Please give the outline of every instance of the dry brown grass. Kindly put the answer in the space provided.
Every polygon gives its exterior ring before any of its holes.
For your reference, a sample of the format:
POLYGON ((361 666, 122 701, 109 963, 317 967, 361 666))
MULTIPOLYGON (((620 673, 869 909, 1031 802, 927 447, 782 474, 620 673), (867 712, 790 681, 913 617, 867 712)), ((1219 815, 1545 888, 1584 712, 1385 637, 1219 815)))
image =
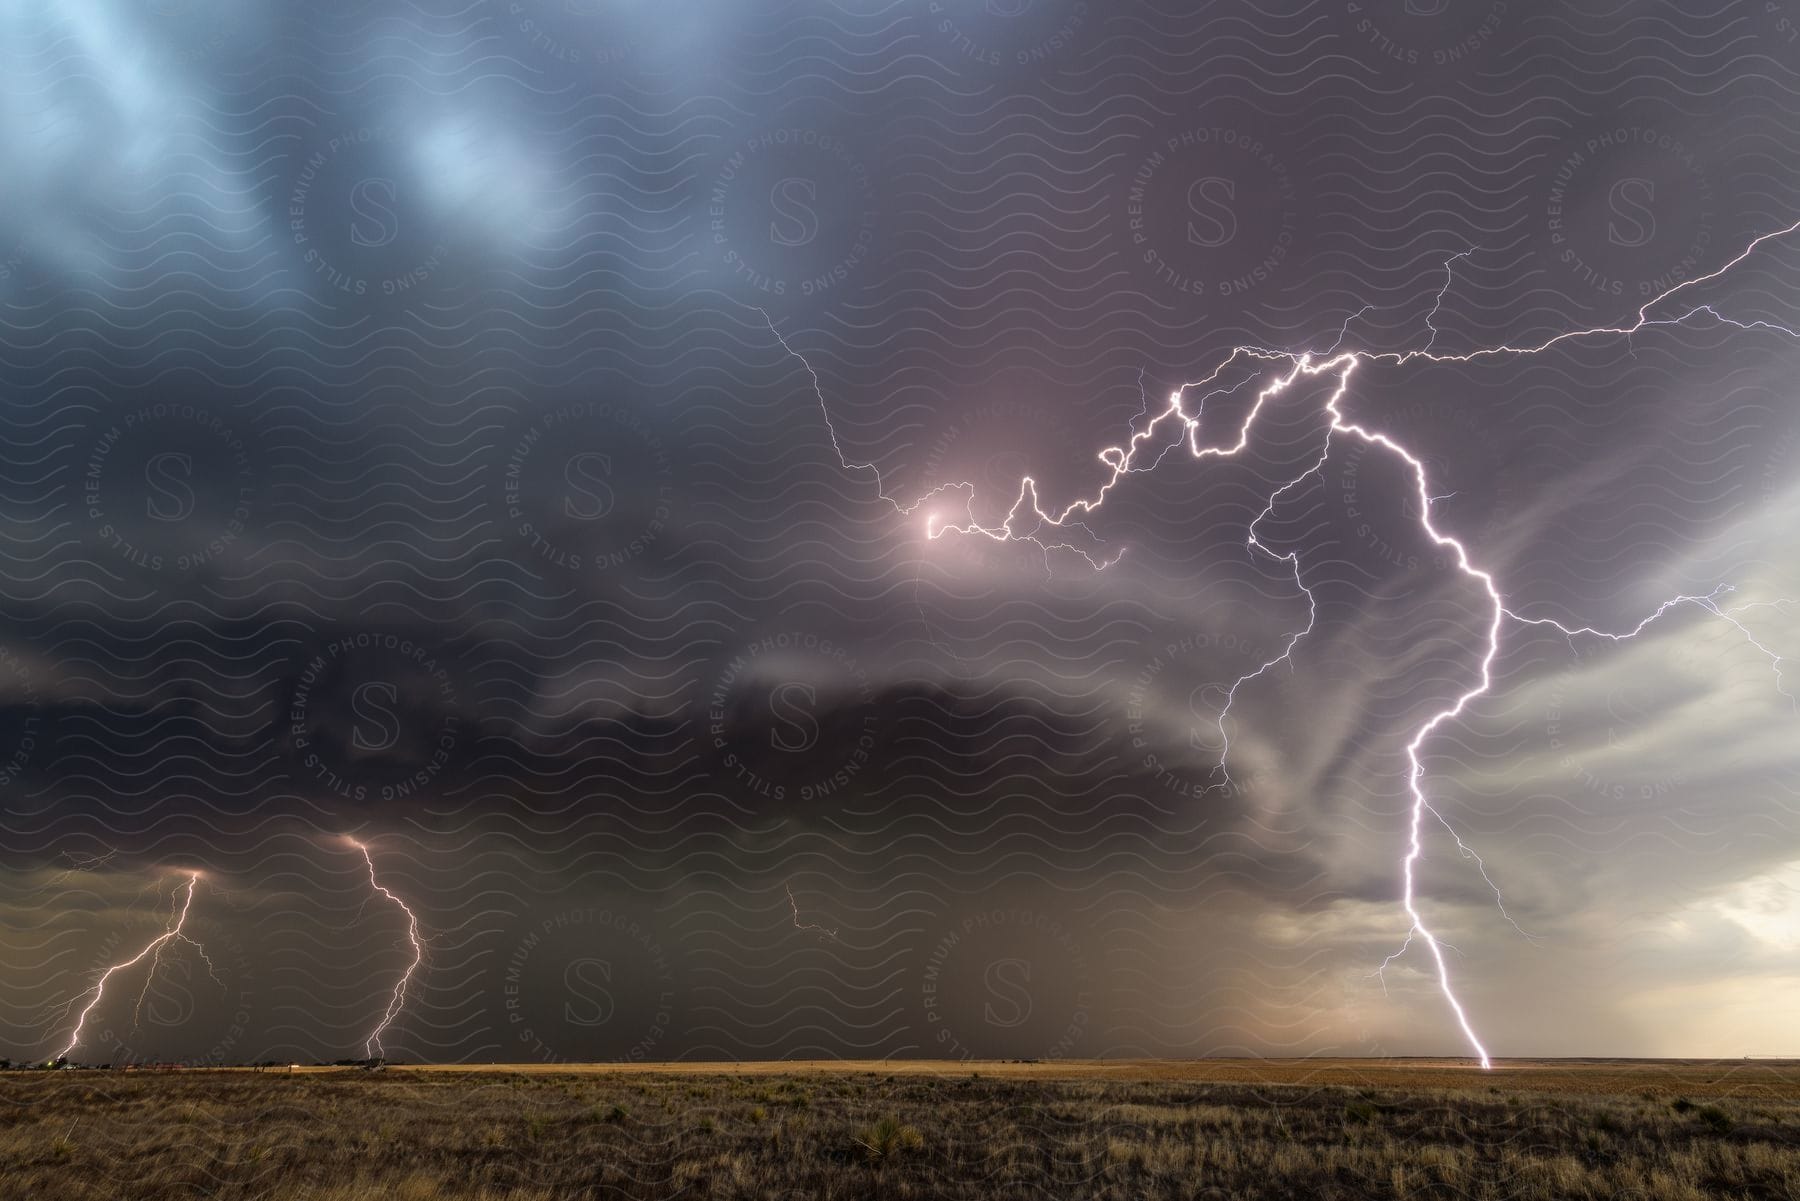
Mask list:
POLYGON ((1361 1088, 1487 1091, 1497 1086, 1505 1091, 1610 1096, 1650 1092, 1664 1097, 1742 1097, 1754 1095, 1800 1102, 1800 1060, 1497 1060, 1489 1071, 1466 1059, 1391 1058, 1223 1059, 1188 1060, 953 1061, 949 1060, 838 1061, 826 1060, 737 1063, 421 1065, 397 1070, 416 1072, 617 1075, 637 1077, 668 1075, 840 1075, 847 1072, 875 1072, 883 1075, 952 1077, 969 1075, 1038 1080, 1085 1080, 1108 1079, 1189 1083, 1296 1084, 1361 1088))
POLYGON ((43 1201, 146 1201, 198 1197, 279 1201, 561 1201, 566 1198, 1098 1198, 1413 1198, 1685 1201, 1702 1196, 1800 1201, 1800 1103, 1793 1066, 1731 1065, 1541 1065, 1470 1077, 1458 1066, 1260 1063, 1200 1065, 892 1065, 518 1072, 453 1070, 313 1073, 11 1073, 0 1077, 0 1195, 43 1201))

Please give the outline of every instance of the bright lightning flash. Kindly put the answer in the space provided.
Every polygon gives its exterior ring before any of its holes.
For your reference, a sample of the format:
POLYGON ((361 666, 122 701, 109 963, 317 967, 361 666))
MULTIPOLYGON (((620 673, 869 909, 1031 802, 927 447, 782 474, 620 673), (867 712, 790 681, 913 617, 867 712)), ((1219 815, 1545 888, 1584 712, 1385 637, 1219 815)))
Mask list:
MULTIPOLYGON (((799 359, 809 374, 841 466, 873 474, 879 495, 907 516, 945 492, 963 494, 967 520, 946 521, 940 504, 927 509, 924 534, 933 541, 947 533, 1034 544, 1044 550, 1071 549, 1099 570, 1113 565, 1067 540, 1053 540, 1052 530, 1090 533, 1079 519, 1097 510, 1124 476, 1153 470, 1179 440, 1195 459, 1235 457, 1248 446, 1262 408, 1302 377, 1325 377, 1333 386, 1322 408, 1329 421, 1320 455, 1309 467, 1271 492, 1262 511, 1248 524, 1246 546, 1286 565, 1309 604, 1308 624, 1288 636, 1280 654, 1234 682, 1218 719, 1226 750, 1218 766, 1222 773, 1230 746, 1225 723, 1239 688, 1281 664, 1291 664, 1295 648, 1313 629, 1317 614, 1315 594, 1304 584, 1299 551, 1279 554, 1260 541, 1257 529, 1286 495, 1323 470, 1337 436, 1353 438, 1392 454, 1411 472, 1422 530, 1436 545, 1452 552, 1460 572, 1482 589, 1492 609, 1473 685, 1418 728, 1406 746, 1411 804, 1407 850, 1401 862, 1402 905, 1411 923, 1400 949, 1383 962, 1382 970, 1410 948, 1415 938, 1425 944, 1435 965, 1441 993, 1484 1069, 1492 1063, 1453 988, 1440 939, 1427 927, 1415 901, 1415 868, 1423 853, 1423 826, 1426 815, 1451 828, 1429 801, 1423 787, 1422 747, 1433 734, 1489 692, 1506 622, 1554 627, 1572 641, 1578 634, 1616 641, 1632 638, 1673 606, 1693 604, 1732 624, 1772 663, 1780 693, 1794 700, 1782 684, 1781 657, 1753 637, 1736 616, 1750 605, 1725 611, 1717 603, 1730 586, 1721 586, 1708 595, 1673 597, 1632 629, 1614 633, 1566 625, 1549 618, 1524 618, 1510 607, 1491 573, 1473 563, 1464 544, 1436 528, 1430 516, 1434 499, 1422 459, 1388 435, 1348 420, 1339 407, 1356 368, 1362 364, 1465 363, 1493 357, 1539 355, 1568 340, 1629 336, 1646 327, 1682 324, 1701 314, 1741 329, 1768 329, 1799 337, 1797 331, 1763 322, 1739 322, 1703 304, 1675 318, 1652 318, 1649 311, 1678 292, 1723 276, 1765 242, 1800 231, 1800 222, 1754 238, 1739 254, 1713 272, 1680 283, 1646 302, 1629 324, 1568 330, 1535 344, 1491 346, 1456 354, 1436 352, 1435 316, 1450 285, 1455 255, 1445 264, 1446 282, 1425 322, 1432 335, 1422 349, 1390 352, 1340 351, 1353 314, 1331 347, 1321 352, 1283 351, 1254 346, 1236 346, 1208 376, 1174 390, 1165 409, 1122 445, 1104 448, 1096 456, 1112 473, 1095 494, 1054 513, 1042 508, 1035 479, 1024 476, 1013 504, 999 525, 983 525, 973 517, 975 487, 967 481, 941 485, 909 503, 890 496, 875 463, 850 461, 841 447, 816 372, 762 313, 785 352, 799 359), (1230 446, 1201 445, 1200 434, 1206 400, 1236 391, 1248 380, 1226 387, 1216 385, 1227 368, 1242 362, 1284 365, 1287 369, 1258 393, 1230 446), (1164 425, 1179 433, 1142 466, 1137 461, 1164 425), (1190 415, 1185 394, 1205 388, 1190 415)), ((1475 860, 1487 881, 1485 866, 1451 829, 1459 851, 1475 860)))
POLYGON ((67 1045, 56 1056, 56 1060, 66 1060, 79 1043, 87 1019, 103 998, 106 983, 117 973, 149 959, 150 965, 134 1011, 134 1026, 141 1011, 144 998, 160 964, 162 951, 170 942, 180 941, 194 948, 216 981, 218 977, 202 946, 185 933, 185 925, 200 875, 198 871, 189 871, 185 887, 177 890, 178 908, 173 911, 165 931, 131 958, 108 967, 83 995, 92 994, 88 1004, 81 1010, 67 1045))
POLYGON ((397 1017, 403 1005, 407 986, 423 959, 424 949, 420 937, 418 919, 412 909, 399 897, 378 881, 370 852, 365 844, 346 836, 346 840, 361 853, 367 866, 372 887, 404 912, 409 922, 408 937, 414 952, 413 958, 395 986, 383 1017, 365 1042, 365 1058, 374 1059, 384 1054, 380 1038, 397 1017))

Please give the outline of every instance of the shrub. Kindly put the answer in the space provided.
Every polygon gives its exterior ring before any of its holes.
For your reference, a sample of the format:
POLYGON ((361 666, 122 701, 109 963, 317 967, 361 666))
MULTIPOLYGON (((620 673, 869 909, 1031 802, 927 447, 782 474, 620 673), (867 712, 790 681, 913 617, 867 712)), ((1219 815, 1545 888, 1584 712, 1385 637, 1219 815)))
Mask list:
POLYGON ((1716 1133, 1725 1133, 1731 1130, 1735 1124, 1732 1118, 1718 1106, 1709 1104, 1701 1107, 1697 1110, 1697 1117, 1711 1130, 1716 1133))
POLYGON ((923 1137, 916 1128, 902 1123, 892 1116, 884 1116, 870 1126, 863 1129, 855 1140, 870 1162, 878 1165, 890 1162, 904 1150, 919 1149, 923 1144, 923 1137))

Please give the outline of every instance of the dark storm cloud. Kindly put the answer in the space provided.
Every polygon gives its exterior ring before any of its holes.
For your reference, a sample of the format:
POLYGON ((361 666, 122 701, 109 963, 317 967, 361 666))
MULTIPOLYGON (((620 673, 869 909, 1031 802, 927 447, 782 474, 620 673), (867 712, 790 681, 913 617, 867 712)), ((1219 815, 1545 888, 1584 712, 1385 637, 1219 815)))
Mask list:
MULTIPOLYGON (((1347 440, 1258 527, 1273 552, 1302 551, 1317 633, 1218 716, 1231 682, 1277 655, 1310 612, 1289 565, 1245 548, 1245 525, 1324 445, 1318 386, 1271 405, 1240 460, 1167 458, 1114 491, 1083 547, 1127 557, 1097 574, 1075 554, 924 533, 876 491, 907 501, 946 484, 930 512, 999 521, 1028 473, 1057 507, 1104 482, 1096 457, 1234 344, 1466 347, 1617 320, 1800 211, 1786 135, 1796 66, 1755 34, 1755 4, 1645 76, 1617 51, 1661 26, 1654 9, 1591 17, 1490 6, 1103 6, 1077 1, 632 5, 497 1, 472 7, 63 4, 11 19, 0 141, 9 151, 0 251, 8 314, 0 776, 19 887, 8 896, 8 1040, 40 1050, 97 962, 157 926, 176 867, 207 869, 200 899, 227 983, 182 977, 107 1055, 353 1055, 405 962, 398 924, 338 835, 356 831, 433 939, 390 1048, 414 1059, 1457 1049, 1422 961, 1368 975, 1399 943, 1407 739, 1469 685, 1485 599, 1425 537, 1400 463, 1347 440)), ((1627 647, 1512 630, 1489 698, 1428 748, 1433 806, 1419 888, 1496 1050, 1736 1053, 1771 1036, 1750 1018, 1709 1030, 1682 1006, 1744 1007, 1780 988, 1796 841, 1793 714, 1770 657, 1794 652, 1796 421, 1787 343, 1702 319, 1537 359, 1358 371, 1344 411, 1417 449, 1439 495, 1431 514, 1507 581, 1519 612, 1612 630, 1727 581, 1742 629, 1688 606, 1627 647)), ((1776 246, 1702 298, 1741 319, 1780 322, 1793 252, 1776 246)), ((1255 391, 1209 398, 1205 442, 1228 445, 1255 391)))

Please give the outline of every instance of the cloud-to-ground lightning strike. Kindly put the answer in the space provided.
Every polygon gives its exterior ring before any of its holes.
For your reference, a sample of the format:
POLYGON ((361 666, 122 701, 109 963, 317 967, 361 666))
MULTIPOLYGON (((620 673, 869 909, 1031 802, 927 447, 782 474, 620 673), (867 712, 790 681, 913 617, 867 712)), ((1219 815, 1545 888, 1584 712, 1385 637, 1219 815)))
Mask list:
MULTIPOLYGON (((222 988, 224 983, 219 977, 215 966, 201 945, 187 936, 181 929, 185 924, 185 911, 192 898, 192 880, 187 895, 181 902, 181 912, 177 916, 172 899, 170 924, 177 929, 176 939, 190 945, 205 965, 212 980, 222 988)), ((161 962, 162 953, 167 943, 155 947, 150 966, 146 973, 133 1010, 133 1030, 139 1026, 144 1003, 161 962)))
POLYGON ((409 923, 408 936, 415 954, 395 986, 382 1019, 365 1042, 365 1058, 374 1059, 384 1053, 380 1040, 383 1033, 397 1017, 403 1005, 407 986, 423 958, 423 944, 420 939, 418 919, 412 909, 399 897, 380 883, 376 876, 371 854, 365 844, 347 836, 348 842, 361 853, 368 868, 371 887, 399 907, 406 915, 409 923))
POLYGON ((83 995, 92 994, 88 1004, 81 1010, 67 1044, 56 1056, 58 1061, 67 1059, 79 1043, 88 1017, 101 1002, 107 982, 118 972, 132 967, 149 958, 151 963, 133 1015, 141 1010, 144 995, 159 963, 162 950, 170 942, 179 940, 193 947, 206 963, 215 980, 217 976, 201 945, 185 933, 185 925, 201 873, 189 870, 185 888, 179 890, 179 908, 173 912, 166 929, 131 958, 108 967, 83 995))
MULTIPOLYGON (((1766 242, 1800 231, 1798 222, 1753 238, 1738 254, 1712 272, 1680 282, 1646 301, 1629 323, 1568 330, 1531 345, 1500 344, 1457 353, 1435 351, 1438 332, 1433 321, 1444 296, 1442 289, 1425 323, 1432 336, 1422 349, 1384 352, 1339 350, 1360 312, 1347 319, 1335 343, 1324 352, 1285 351, 1255 346, 1235 346, 1206 377, 1173 390, 1166 408, 1139 430, 1134 427, 1126 445, 1103 448, 1096 456, 1111 474, 1092 496, 1072 502, 1059 513, 1043 509, 1034 478, 1023 476, 1015 500, 998 526, 985 526, 973 517, 975 487, 967 481, 945 484, 908 503, 890 495, 875 463, 850 461, 839 442, 817 374, 763 313, 781 347, 805 365, 841 466, 873 474, 879 495, 907 517, 946 491, 963 494, 967 521, 950 523, 934 510, 926 514, 926 536, 933 541, 947 533, 984 536, 1000 542, 1028 542, 1045 550, 1071 549, 1099 570, 1112 565, 1068 541, 1046 541, 1047 529, 1087 531, 1078 518, 1097 510, 1124 476, 1152 471, 1178 442, 1185 442, 1193 459, 1235 457, 1247 447, 1263 407, 1302 377, 1324 377, 1333 383, 1322 410, 1328 421, 1321 453, 1303 472, 1277 487, 1247 529, 1247 547, 1288 566, 1310 609, 1307 625, 1288 636, 1279 655, 1234 681, 1218 719, 1226 750, 1218 766, 1222 772, 1229 749, 1226 722, 1238 688, 1291 659, 1296 647, 1315 628, 1317 601, 1303 580, 1299 551, 1280 554, 1260 541, 1256 530, 1283 498, 1325 467, 1336 436, 1350 437, 1387 452, 1401 461, 1413 476, 1421 530, 1439 547, 1451 552, 1461 574, 1481 587, 1492 609, 1474 684, 1418 728, 1406 746, 1411 803, 1407 851, 1401 862, 1402 905, 1411 923, 1401 947, 1382 964, 1383 969, 1420 939, 1431 955, 1443 997, 1484 1068, 1492 1063, 1453 987, 1440 940, 1425 923, 1415 901, 1415 868, 1423 853, 1423 824, 1427 813, 1447 828, 1463 855, 1475 856, 1429 801, 1423 786, 1422 747, 1440 727, 1461 717, 1471 703, 1488 693, 1505 623, 1548 625, 1570 638, 1589 636, 1618 641, 1633 637, 1674 606, 1691 603, 1731 623, 1772 663, 1780 693, 1794 700, 1782 684, 1781 657, 1752 636, 1735 615, 1745 608, 1721 610, 1716 599, 1731 589, 1725 585, 1707 595, 1673 597, 1632 629, 1611 633, 1518 614, 1509 604, 1491 573, 1473 563, 1463 543, 1437 529, 1431 517, 1434 499, 1422 459, 1386 434, 1347 419, 1339 407, 1357 367, 1365 363, 1404 366, 1412 362, 1467 363, 1491 357, 1539 355, 1568 340, 1630 336, 1646 327, 1681 324, 1701 314, 1741 329, 1768 329, 1800 337, 1794 330, 1764 322, 1739 322, 1702 304, 1675 318, 1651 318, 1650 311, 1677 293, 1722 277, 1766 242), (1259 391, 1230 446, 1200 444, 1205 401, 1244 385, 1216 386, 1227 369, 1240 362, 1284 364, 1288 369, 1259 391), (1137 458, 1167 421, 1181 430, 1146 466, 1137 466, 1137 458), (1190 415, 1185 394, 1207 387, 1190 415)), ((1445 263, 1447 291, 1452 266, 1464 251, 1445 263)), ((1479 857, 1474 857, 1484 879, 1493 886, 1479 857)))

